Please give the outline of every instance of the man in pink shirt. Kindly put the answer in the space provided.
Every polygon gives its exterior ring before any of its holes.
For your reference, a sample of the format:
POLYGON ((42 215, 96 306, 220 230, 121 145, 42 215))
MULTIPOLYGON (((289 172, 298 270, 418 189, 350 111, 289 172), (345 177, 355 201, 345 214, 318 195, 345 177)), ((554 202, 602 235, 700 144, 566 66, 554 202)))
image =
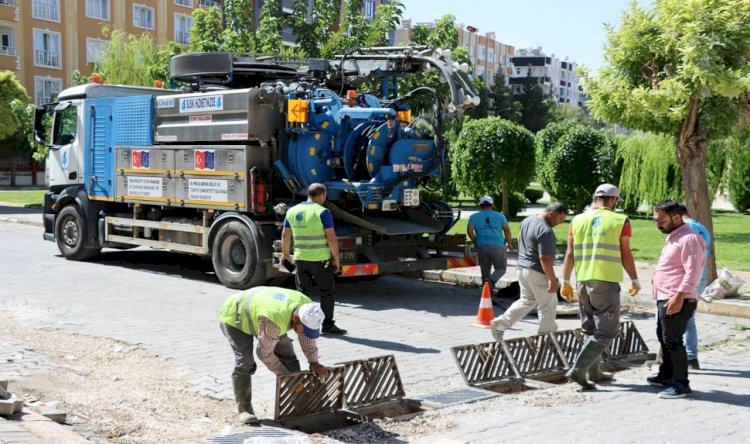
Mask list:
POLYGON ((688 377, 688 367, 686 351, 683 341, 683 336, 688 322, 697 307, 696 287, 700 281, 705 261, 706 244, 702 237, 683 222, 680 210, 680 203, 672 200, 665 200, 656 205, 653 216, 657 228, 668 236, 653 275, 652 284, 652 297, 657 303, 657 336, 660 343, 663 359, 658 374, 647 378, 649 384, 656 387, 665 388, 658 396, 665 399, 682 398, 691 392, 688 377))

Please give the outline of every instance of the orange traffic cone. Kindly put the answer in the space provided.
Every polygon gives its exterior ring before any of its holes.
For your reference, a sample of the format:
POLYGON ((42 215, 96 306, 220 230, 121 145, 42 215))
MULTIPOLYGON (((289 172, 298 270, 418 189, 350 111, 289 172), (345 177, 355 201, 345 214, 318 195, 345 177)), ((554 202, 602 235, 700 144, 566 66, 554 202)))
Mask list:
POLYGON ((482 328, 490 328, 490 322, 494 317, 494 313, 491 296, 491 289, 489 283, 485 281, 483 288, 479 306, 477 316, 477 321, 471 325, 482 328))

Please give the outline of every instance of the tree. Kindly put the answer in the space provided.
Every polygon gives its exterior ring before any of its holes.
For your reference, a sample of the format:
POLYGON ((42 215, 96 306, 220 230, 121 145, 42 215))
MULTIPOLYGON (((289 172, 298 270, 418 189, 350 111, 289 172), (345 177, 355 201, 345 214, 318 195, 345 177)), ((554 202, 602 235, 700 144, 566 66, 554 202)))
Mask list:
POLYGON ((587 126, 579 125, 572 125, 561 136, 547 156, 544 169, 549 188, 548 190, 553 197, 579 212, 583 210, 586 204, 590 201, 593 191, 601 183, 617 183, 618 175, 616 167, 616 142, 614 137, 608 135, 603 131, 587 126))
POLYGON ((501 117, 507 120, 518 123, 521 116, 521 104, 514 99, 512 88, 506 84, 506 77, 502 71, 497 71, 494 77, 494 83, 489 92, 488 98, 491 102, 488 106, 488 113, 491 115, 501 117))
POLYGON ((283 47, 281 35, 282 22, 281 17, 281 0, 265 0, 260 15, 259 24, 256 35, 260 52, 270 54, 279 54, 283 47))
POLYGON ((474 195, 489 194, 499 195, 502 191, 503 200, 502 205, 503 211, 509 214, 509 197, 511 192, 523 192, 534 176, 534 135, 523 127, 498 117, 490 117, 483 119, 471 120, 466 123, 451 150, 452 158, 452 179, 458 188, 474 195))
POLYGON ((549 153, 553 151, 562 137, 566 134, 569 129, 575 125, 574 121, 564 121, 551 123, 536 134, 536 177, 544 189, 550 192, 552 188, 551 179, 550 175, 554 172, 549 172, 547 168, 548 165, 547 160, 549 153))
MULTIPOLYGON (((708 191, 706 164, 709 140, 727 134, 737 122, 739 96, 750 89, 750 3, 743 0, 655 0, 653 10, 641 9, 635 1, 624 15, 619 28, 608 27, 607 43, 605 49, 605 65, 595 76, 584 71, 584 82, 591 99, 588 103, 596 117, 631 128, 675 136, 677 157, 682 175, 682 184, 689 212, 713 233, 713 226, 710 208, 712 199, 708 191)), ((714 243, 711 243, 708 280, 715 278, 714 243)))
POLYGON ((231 52, 246 53, 251 53, 255 52, 258 45, 255 33, 255 24, 253 4, 254 0, 225 0, 223 4, 224 18, 222 45, 222 50, 231 52))
POLYGON ((479 93, 480 101, 479 105, 473 108, 466 113, 469 116, 474 119, 486 118, 488 115, 489 91, 483 78, 480 76, 472 81, 474 87, 477 91, 479 93))
POLYGON ((308 4, 310 0, 295 0, 293 4, 293 14, 287 17, 287 26, 292 29, 297 39, 297 43, 302 54, 308 57, 315 58, 320 57, 320 49, 323 43, 327 42, 333 33, 335 24, 340 12, 341 0, 315 0, 312 15, 308 15, 308 4))
POLYGON ((520 104, 520 108, 521 114, 519 123, 531 131, 535 133, 546 127, 550 120, 550 110, 553 105, 551 93, 547 92, 539 79, 531 76, 531 69, 529 68, 527 76, 521 84, 522 88, 521 94, 517 96, 517 100, 520 104))
POLYGON ((731 160, 731 164, 728 176, 728 186, 730 199, 735 208, 738 212, 743 213, 750 208, 750 145, 750 138, 747 134, 738 141, 742 145, 739 149, 733 150, 730 156, 731 160))
POLYGON ((9 71, 0 72, 0 139, 4 139, 14 134, 21 124, 17 116, 13 111, 11 104, 15 101, 25 103, 29 101, 28 95, 25 89, 20 83, 13 72, 9 71))
POLYGON ((102 54, 102 59, 95 65, 95 69, 107 83, 143 86, 153 86, 156 79, 167 83, 169 75, 169 62, 172 56, 181 53, 180 46, 171 41, 165 45, 160 45, 154 41, 150 34, 146 33, 139 35, 129 34, 118 29, 110 30, 105 28, 105 33, 110 39, 106 49, 102 54))
POLYGON ((223 44, 223 31, 222 14, 219 8, 215 7, 201 7, 194 10, 191 17, 192 21, 192 25, 190 31, 190 52, 206 52, 221 51, 223 44))

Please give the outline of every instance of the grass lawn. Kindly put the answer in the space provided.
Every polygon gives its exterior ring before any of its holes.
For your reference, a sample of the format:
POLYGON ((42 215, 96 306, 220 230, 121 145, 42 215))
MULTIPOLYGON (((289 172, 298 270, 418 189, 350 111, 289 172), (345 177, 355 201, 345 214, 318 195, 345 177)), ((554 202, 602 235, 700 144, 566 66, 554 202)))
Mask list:
MULTIPOLYGON (((750 271, 750 215, 741 215, 733 212, 713 211, 714 232, 716 245, 717 265, 719 271, 725 266, 733 270, 750 271)), ((636 261, 651 263, 655 263, 659 258, 666 236, 657 229, 649 216, 638 215, 630 217, 633 231, 633 236, 631 240, 631 247, 636 261)), ((568 217, 567 222, 556 227, 555 232, 557 239, 557 253, 564 253, 566 246, 568 226, 573 217, 568 217)), ((521 218, 512 218, 509 222, 510 228, 514 238, 514 244, 517 248, 517 238, 521 218)), ((466 233, 466 227, 468 219, 462 219, 448 232, 452 234, 466 233)))
POLYGON ((26 190, 22 191, 0 191, 0 202, 18 204, 26 206, 39 207, 43 206, 45 190, 26 190))

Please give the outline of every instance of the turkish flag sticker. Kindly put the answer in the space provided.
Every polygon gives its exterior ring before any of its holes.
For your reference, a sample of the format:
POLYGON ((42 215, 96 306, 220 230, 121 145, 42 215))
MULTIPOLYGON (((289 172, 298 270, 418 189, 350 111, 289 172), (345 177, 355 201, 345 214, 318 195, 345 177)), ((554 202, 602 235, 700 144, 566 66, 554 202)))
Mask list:
POLYGON ((206 168, 205 155, 205 151, 200 150, 196 150, 195 153, 195 167, 197 170, 201 170, 206 168))

